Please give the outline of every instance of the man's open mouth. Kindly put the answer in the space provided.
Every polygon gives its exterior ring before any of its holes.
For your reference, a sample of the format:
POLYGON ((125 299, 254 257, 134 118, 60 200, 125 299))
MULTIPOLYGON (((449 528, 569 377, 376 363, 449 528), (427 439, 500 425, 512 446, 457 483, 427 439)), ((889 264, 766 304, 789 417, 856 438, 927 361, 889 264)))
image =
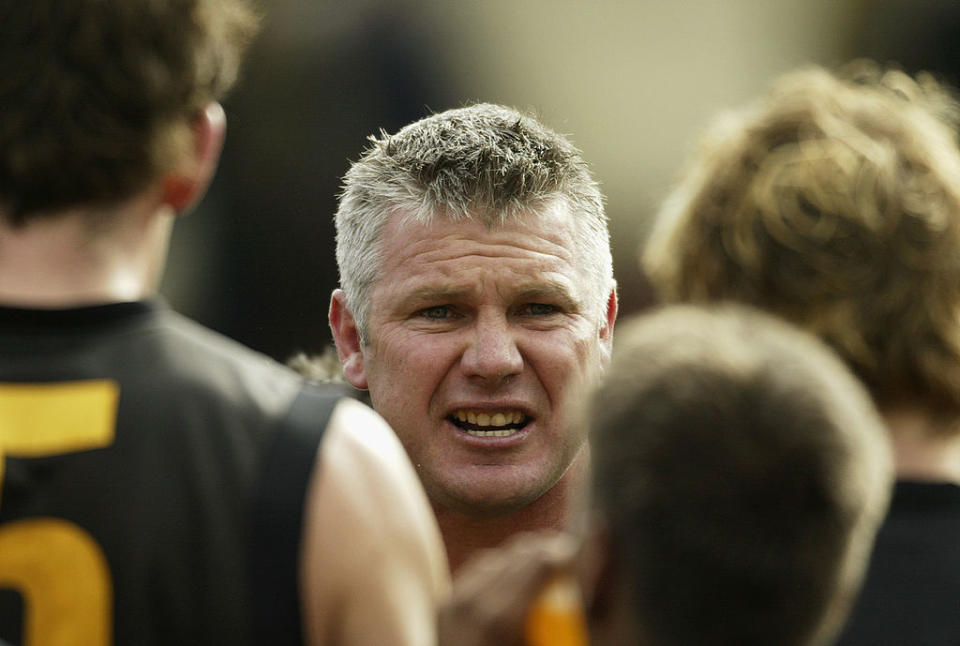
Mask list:
POLYGON ((529 422, 528 417, 522 412, 518 410, 488 411, 462 409, 454 412, 449 418, 452 423, 468 434, 475 437, 507 437, 515 434, 529 422))

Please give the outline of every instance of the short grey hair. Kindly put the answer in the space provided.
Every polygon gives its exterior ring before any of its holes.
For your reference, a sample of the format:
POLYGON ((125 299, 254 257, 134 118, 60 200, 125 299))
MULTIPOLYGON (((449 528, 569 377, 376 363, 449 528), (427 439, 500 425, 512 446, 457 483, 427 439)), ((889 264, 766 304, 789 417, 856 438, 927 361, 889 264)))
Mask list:
POLYGON ((572 243, 585 263, 588 280, 599 287, 588 311, 600 325, 604 318, 609 291, 614 285, 608 226, 602 194, 579 150, 565 137, 545 127, 537 119, 507 107, 489 104, 477 104, 434 114, 405 127, 392 136, 382 131, 346 173, 335 221, 337 234, 336 252, 341 285, 363 343, 367 343, 371 290, 382 265, 380 237, 383 227, 394 213, 427 224, 440 217, 456 220, 476 219, 491 228, 511 220, 520 221, 558 199, 574 214, 576 234, 572 243))

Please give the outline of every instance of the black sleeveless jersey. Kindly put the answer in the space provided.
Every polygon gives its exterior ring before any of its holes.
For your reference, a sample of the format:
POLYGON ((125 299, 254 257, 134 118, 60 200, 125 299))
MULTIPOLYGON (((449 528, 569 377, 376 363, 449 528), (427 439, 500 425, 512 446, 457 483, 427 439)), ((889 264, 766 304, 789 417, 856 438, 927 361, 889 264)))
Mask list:
POLYGON ((137 302, 64 310, 27 310, 0 308, 0 638, 13 644, 154 645, 280 643, 279 634, 299 639, 296 564, 304 489, 326 421, 338 395, 313 389, 287 368, 181 317, 159 303, 137 302), (278 640, 255 636, 255 609, 279 611, 259 622, 260 628, 275 629, 278 640))

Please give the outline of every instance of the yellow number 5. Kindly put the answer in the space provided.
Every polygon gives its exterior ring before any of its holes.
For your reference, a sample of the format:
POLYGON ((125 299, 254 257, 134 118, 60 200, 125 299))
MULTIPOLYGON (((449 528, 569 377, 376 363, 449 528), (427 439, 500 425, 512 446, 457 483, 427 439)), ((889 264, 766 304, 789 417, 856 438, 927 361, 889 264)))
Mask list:
MULTIPOLYGON (((61 646, 74 645, 107 646, 112 642, 112 583, 106 559, 100 547, 89 533, 75 524, 61 519, 42 517, 11 522, 0 526, 0 586, 16 589, 25 601, 24 646, 61 646)), ((0 384, 0 488, 3 484, 4 455, 19 457, 41 457, 105 447, 113 444, 119 386, 109 379, 51 384, 0 384)))

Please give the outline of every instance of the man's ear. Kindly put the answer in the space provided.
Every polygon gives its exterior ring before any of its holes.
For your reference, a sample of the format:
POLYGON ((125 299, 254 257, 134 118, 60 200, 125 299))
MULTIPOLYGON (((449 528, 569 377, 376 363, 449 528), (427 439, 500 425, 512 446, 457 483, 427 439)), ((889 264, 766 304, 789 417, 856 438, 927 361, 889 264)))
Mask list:
POLYGON ((368 385, 359 331, 352 313, 347 306, 345 292, 341 289, 336 289, 332 292, 329 313, 329 321, 335 343, 346 380, 357 389, 367 389, 368 385))
POLYGON ((218 164, 225 136, 226 122, 224 110, 218 102, 212 102, 195 116, 191 126, 191 133, 193 141, 192 158, 180 167, 170 172, 164 180, 163 189, 163 200, 177 212, 182 213, 189 210, 199 202, 212 180, 218 164))
POLYGON ((604 366, 608 364, 612 351, 613 335, 614 327, 618 311, 618 297, 615 285, 611 290, 607 300, 606 316, 603 327, 601 327, 599 334, 601 345, 604 351, 604 366))

